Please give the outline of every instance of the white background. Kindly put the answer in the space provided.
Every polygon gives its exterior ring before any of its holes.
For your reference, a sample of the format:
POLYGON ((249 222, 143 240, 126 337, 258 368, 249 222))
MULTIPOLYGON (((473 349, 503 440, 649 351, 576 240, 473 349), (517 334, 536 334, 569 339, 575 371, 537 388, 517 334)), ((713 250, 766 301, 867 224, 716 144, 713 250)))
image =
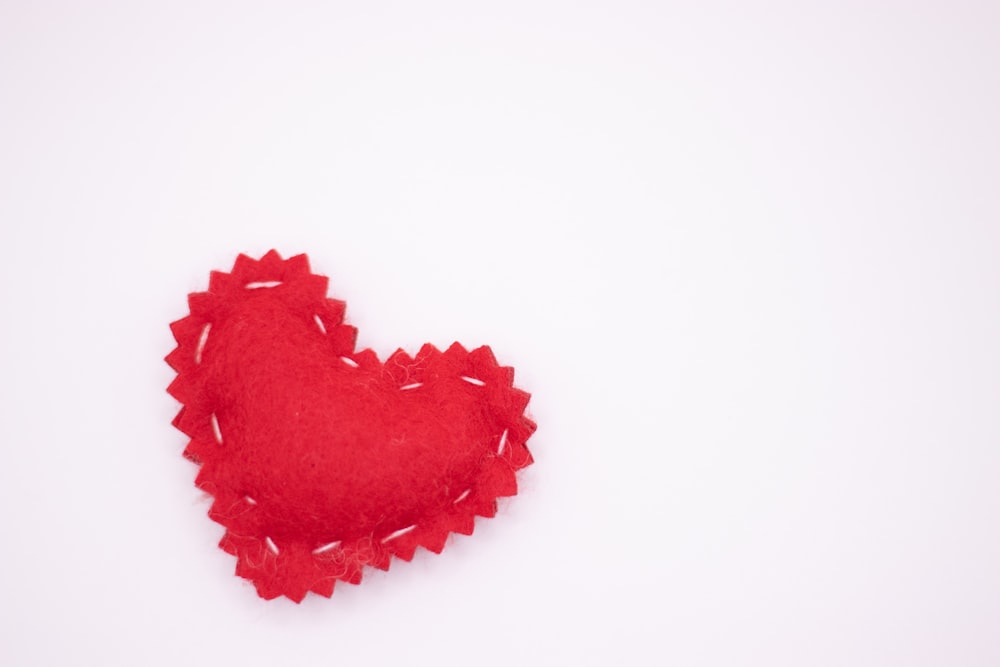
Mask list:
POLYGON ((0 661, 4 665, 376 664, 437 665, 1000 665, 1000 301, 1000 11, 994 2, 516 2, 494 3, 3 2, 0 6, 0 661), (307 252, 360 331, 360 344, 385 354, 424 343, 490 344, 533 397, 535 464, 522 476, 522 492, 471 537, 455 537, 440 557, 427 554, 303 604, 259 600, 222 550, 172 419, 169 322, 186 315, 186 293, 206 288, 210 269, 228 269, 239 251, 259 255, 273 246, 286 255, 307 252))

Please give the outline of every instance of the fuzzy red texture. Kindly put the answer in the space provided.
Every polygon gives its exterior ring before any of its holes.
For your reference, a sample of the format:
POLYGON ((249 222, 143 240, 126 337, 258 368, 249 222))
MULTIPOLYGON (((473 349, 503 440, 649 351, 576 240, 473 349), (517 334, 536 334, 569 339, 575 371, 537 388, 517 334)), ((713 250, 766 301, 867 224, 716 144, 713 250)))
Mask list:
POLYGON ((326 298, 328 278, 312 274, 305 254, 284 260, 273 249, 258 261, 240 254, 231 273, 212 272, 208 291, 189 295, 190 315, 170 325, 178 345, 165 360, 178 374, 167 391, 184 405, 172 423, 191 438, 184 455, 201 466, 195 484, 215 498, 208 515, 227 529, 219 547, 237 557, 236 573, 254 583, 259 595, 267 600, 283 595, 299 603, 309 591, 329 597, 337 580, 359 584, 366 565, 388 570, 392 555, 409 561, 419 545, 439 554, 450 532, 472 534, 475 516, 493 517, 498 497, 516 495, 516 471, 533 462, 525 443, 536 427, 524 414, 530 395, 513 387, 513 368, 499 366, 488 346, 469 351, 456 343, 443 352, 427 343, 413 357, 399 349, 382 363, 371 350, 355 351, 356 329, 343 323, 346 303, 326 298))

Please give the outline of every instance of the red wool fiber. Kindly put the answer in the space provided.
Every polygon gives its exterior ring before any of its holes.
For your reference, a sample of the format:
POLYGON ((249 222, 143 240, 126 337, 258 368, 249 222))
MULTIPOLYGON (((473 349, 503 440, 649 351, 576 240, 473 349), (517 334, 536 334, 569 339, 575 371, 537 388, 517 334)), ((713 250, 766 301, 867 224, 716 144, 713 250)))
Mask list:
POLYGON ((178 346, 165 359, 178 374, 167 391, 184 405, 172 423, 190 438, 184 455, 201 466, 195 484, 215 498, 208 515, 227 529, 219 547, 237 557, 236 574, 252 581, 265 600, 283 595, 299 603, 309 591, 329 597, 337 580, 359 584, 366 565, 388 570, 392 555, 410 561, 418 545, 440 554, 450 532, 472 534, 475 516, 493 517, 498 497, 516 495, 516 471, 533 462, 525 443, 536 427, 524 414, 530 395, 513 387, 513 368, 499 366, 488 346, 469 351, 456 343, 443 352, 426 343, 413 357, 399 349, 383 362, 370 350, 355 351, 356 329, 344 323, 345 302, 326 298, 328 278, 312 274, 305 254, 283 260, 273 249, 258 261, 240 254, 231 273, 211 272, 208 292, 189 294, 190 315, 170 325, 178 346))

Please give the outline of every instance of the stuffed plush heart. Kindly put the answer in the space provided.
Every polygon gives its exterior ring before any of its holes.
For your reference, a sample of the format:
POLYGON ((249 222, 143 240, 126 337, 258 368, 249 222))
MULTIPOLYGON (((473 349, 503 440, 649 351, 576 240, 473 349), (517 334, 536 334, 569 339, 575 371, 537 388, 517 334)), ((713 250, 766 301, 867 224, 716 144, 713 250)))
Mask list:
POLYGON ((371 350, 355 351, 356 329, 343 323, 345 303, 326 298, 327 278, 311 274, 305 254, 284 260, 273 250, 257 261, 240 254, 230 274, 212 272, 208 291, 189 295, 190 315, 170 325, 179 346, 166 359, 178 375, 167 391, 184 404, 173 424, 191 438, 184 454, 202 466, 195 483, 215 498, 208 515, 227 529, 219 546, 237 557, 236 574, 253 581, 260 596, 269 599, 284 595, 298 602, 310 591, 329 597, 337 580, 358 584, 365 565, 388 569, 392 555, 409 561, 419 545, 439 554, 450 532, 472 534, 475 516, 494 516, 497 497, 516 494, 515 472, 533 461, 525 443, 536 427, 524 414, 530 395, 512 387, 513 369, 499 366, 488 346, 469 352, 456 343, 443 352, 428 344, 412 357, 400 349, 382 363, 371 350))

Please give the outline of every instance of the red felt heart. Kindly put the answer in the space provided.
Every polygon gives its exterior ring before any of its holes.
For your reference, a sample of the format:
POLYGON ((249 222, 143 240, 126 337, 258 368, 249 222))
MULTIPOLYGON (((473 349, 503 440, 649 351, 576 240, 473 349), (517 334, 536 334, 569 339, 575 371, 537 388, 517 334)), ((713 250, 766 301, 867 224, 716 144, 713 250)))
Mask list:
POLYGON ((409 560, 419 545, 439 554, 450 532, 472 534, 475 516, 494 516, 497 496, 516 495, 515 472, 533 461, 525 443, 536 427, 524 414, 530 395, 513 387, 513 369, 499 366, 488 346, 469 352, 456 343, 443 352, 428 344, 412 357, 400 349, 382 363, 371 350, 355 351, 356 329, 343 323, 345 303, 326 298, 328 278, 311 274, 305 254, 283 260, 273 249, 258 261, 240 254, 231 273, 212 272, 208 291, 189 295, 190 315, 170 325, 178 344, 166 361, 179 373, 167 391, 184 404, 173 424, 191 438, 184 455, 202 466, 195 483, 215 498, 208 515, 227 529, 219 545, 237 558, 236 574, 253 581, 261 598, 284 595, 298 602, 310 591, 329 597, 337 580, 358 584, 365 564, 388 570, 392 555, 409 560))

